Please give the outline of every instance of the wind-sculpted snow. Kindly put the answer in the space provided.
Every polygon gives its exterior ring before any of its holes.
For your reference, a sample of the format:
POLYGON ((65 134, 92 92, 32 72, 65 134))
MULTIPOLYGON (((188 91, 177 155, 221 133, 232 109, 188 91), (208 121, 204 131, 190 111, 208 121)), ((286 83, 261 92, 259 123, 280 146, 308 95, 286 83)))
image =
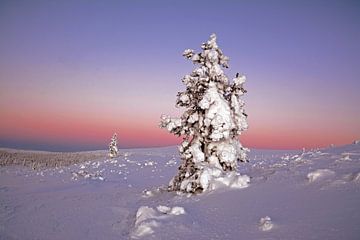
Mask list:
POLYGON ((184 208, 176 206, 171 208, 166 206, 159 205, 156 209, 146 206, 141 206, 138 210, 136 214, 135 227, 131 234, 131 238, 137 239, 145 236, 153 234, 156 228, 161 227, 163 221, 176 216, 185 214, 184 208))
POLYGON ((311 172, 307 175, 309 182, 314 182, 319 180, 320 179, 321 179, 335 175, 335 172, 328 169, 318 169, 318 170, 311 172))
MULTIPOLYGON (((356 239, 360 236, 358 206, 360 195, 360 144, 352 144, 340 147, 294 151, 252 150, 249 155, 250 162, 242 164, 238 171, 240 175, 235 175, 223 182, 208 181, 211 191, 198 195, 167 191, 167 183, 177 171, 180 160, 176 147, 145 149, 120 149, 117 157, 109 158, 108 151, 101 151, 60 155, 43 152, 39 160, 44 161, 43 156, 48 156, 47 162, 68 158, 69 162, 74 161, 71 156, 84 158, 81 162, 66 166, 34 168, 22 166, 20 158, 12 162, 19 165, 4 166, 0 168, 0 239, 130 239, 245 239, 356 239), (239 187, 232 188, 224 187, 234 185, 239 187)), ((36 156, 32 151, 19 151, 21 157, 36 156)), ((17 150, 2 150, 16 154, 17 150)))

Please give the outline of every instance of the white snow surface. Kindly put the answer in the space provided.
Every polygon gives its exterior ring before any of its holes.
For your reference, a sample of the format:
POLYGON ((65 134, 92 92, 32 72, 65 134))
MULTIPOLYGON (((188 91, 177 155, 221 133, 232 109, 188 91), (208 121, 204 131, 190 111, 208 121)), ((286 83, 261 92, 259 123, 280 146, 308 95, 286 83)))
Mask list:
MULTIPOLYGON (((351 144, 346 146, 299 151, 252 150, 249 154, 250 162, 239 165, 238 173, 228 177, 226 181, 210 182, 209 187, 217 184, 216 190, 197 195, 165 191, 167 183, 176 172, 180 160, 176 147, 145 149, 122 149, 116 158, 109 159, 107 151, 103 151, 105 157, 71 166, 36 170, 19 166, 0 167, 0 239, 108 239, 201 239, 335 239, 360 239, 360 216, 359 212, 360 190, 360 144, 351 144), (77 174, 77 180, 72 179, 73 173, 77 174)), ((217 175, 212 173, 207 176, 217 175)))

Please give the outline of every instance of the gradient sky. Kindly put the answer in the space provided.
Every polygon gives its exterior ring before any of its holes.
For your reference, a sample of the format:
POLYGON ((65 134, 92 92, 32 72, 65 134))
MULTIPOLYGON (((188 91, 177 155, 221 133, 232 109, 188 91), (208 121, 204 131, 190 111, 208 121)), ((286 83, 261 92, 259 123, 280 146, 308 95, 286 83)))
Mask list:
POLYGON ((241 136, 241 141, 246 147, 284 149, 322 147, 331 144, 346 144, 360 138, 360 1, 265 1, 137 1, 8 1, 0 0, 0 147, 65 151, 106 149, 113 132, 118 132, 120 147, 138 147, 165 146, 179 143, 179 139, 157 127, 161 113, 180 115, 181 109, 175 109, 176 93, 184 88, 181 82, 182 76, 191 72, 194 65, 180 56, 185 48, 192 48, 199 52, 201 43, 207 40, 212 32, 217 33, 219 46, 230 59, 230 68, 226 72, 231 79, 238 71, 247 75, 246 87, 249 92, 245 98, 250 129, 241 136))

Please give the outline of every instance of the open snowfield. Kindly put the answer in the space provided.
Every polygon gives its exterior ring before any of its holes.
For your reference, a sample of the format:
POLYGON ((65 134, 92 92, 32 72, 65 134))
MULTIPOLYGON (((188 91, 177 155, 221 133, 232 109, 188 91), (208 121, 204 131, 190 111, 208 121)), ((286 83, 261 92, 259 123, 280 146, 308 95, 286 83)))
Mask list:
POLYGON ((18 165, 14 166, 4 166, 0 168, 0 239, 8 240, 19 239, 24 240, 41 239, 107 239, 245 239, 360 239, 360 144, 353 144, 344 146, 310 151, 285 151, 251 150, 249 163, 239 164, 239 173, 250 176, 251 180, 248 188, 236 189, 221 188, 213 192, 190 196, 163 191, 171 178, 176 174, 179 163, 178 151, 175 147, 147 149, 134 149, 120 150, 119 157, 109 160, 106 151, 88 152, 91 160, 69 166, 34 169, 18 165))

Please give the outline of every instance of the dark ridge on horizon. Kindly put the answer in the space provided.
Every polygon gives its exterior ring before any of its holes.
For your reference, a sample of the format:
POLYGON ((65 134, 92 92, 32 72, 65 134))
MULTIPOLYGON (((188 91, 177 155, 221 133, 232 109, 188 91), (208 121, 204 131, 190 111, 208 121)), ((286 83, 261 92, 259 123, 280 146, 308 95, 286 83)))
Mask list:
POLYGON ((0 167, 6 166, 17 165, 28 167, 32 168, 34 170, 67 166, 88 161, 91 161, 102 157, 106 158, 107 154, 103 152, 80 152, 74 153, 56 152, 34 151, 19 150, 5 149, 0 149, 0 167))
MULTIPOLYGON (((4 141, 0 140, 0 148, 3 148, 19 150, 38 151, 60 153, 69 153, 99 151, 104 151, 108 149, 107 143, 102 146, 98 144, 94 145, 85 145, 87 144, 82 145, 78 144, 79 145, 57 144, 35 143, 23 142, 19 143, 19 142, 14 143, 14 141, 4 141)), ((118 145, 119 149, 144 149, 159 148, 176 147, 180 144, 160 145, 146 145, 148 146, 141 145, 137 146, 129 145, 122 145, 118 145)), ((292 148, 282 148, 260 147, 244 146, 250 149, 265 150, 302 150, 304 147, 292 148)), ((325 146, 316 146, 309 148, 304 149, 321 149, 331 147, 331 145, 325 146)), ((351 143, 345 143, 347 144, 335 145, 333 146, 341 146, 346 145, 351 143)))

